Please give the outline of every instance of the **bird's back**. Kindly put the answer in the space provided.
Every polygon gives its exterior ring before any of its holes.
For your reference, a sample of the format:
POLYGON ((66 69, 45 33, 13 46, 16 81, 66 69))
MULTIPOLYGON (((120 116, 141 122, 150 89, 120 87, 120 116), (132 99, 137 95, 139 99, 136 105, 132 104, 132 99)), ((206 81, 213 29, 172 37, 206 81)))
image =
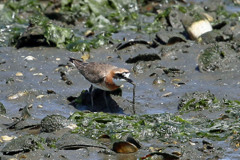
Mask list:
POLYGON ((112 70, 118 67, 109 64, 101 63, 92 62, 86 63, 80 60, 72 58, 70 58, 70 62, 72 62, 83 76, 90 82, 93 83, 101 83, 104 79, 110 72, 112 70))

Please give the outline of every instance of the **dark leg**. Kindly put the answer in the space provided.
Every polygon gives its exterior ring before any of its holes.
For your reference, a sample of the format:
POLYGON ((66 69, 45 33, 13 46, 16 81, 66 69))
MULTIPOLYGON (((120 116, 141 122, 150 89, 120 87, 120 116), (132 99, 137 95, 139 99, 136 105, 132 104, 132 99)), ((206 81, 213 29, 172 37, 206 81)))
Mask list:
POLYGON ((133 99, 132 103, 133 109, 133 114, 136 114, 135 105, 135 90, 136 86, 137 85, 133 84, 133 99))
POLYGON ((93 98, 94 94, 93 96, 94 92, 94 88, 92 84, 89 90, 91 98, 91 107, 90 111, 93 111, 94 107, 93 98))
POLYGON ((110 110, 107 99, 106 91, 102 91, 104 92, 104 98, 106 105, 106 106, 111 113, 111 108, 110 110))

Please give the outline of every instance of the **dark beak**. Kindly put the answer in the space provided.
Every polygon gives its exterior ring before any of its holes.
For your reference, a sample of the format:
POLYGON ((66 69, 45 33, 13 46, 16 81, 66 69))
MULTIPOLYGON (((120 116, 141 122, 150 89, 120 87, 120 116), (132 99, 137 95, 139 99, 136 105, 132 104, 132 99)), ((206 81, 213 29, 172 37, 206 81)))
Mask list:
POLYGON ((134 83, 131 79, 127 78, 126 79, 127 82, 132 84, 135 85, 134 83))

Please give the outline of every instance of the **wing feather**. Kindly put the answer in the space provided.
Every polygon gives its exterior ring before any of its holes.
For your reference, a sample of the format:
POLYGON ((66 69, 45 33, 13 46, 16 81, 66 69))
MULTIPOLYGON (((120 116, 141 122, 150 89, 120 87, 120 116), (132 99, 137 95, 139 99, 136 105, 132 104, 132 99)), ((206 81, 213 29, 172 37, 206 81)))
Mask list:
POLYGON ((70 62, 72 62, 83 76, 89 81, 92 83, 97 83, 95 84, 101 83, 104 79, 111 71, 111 70, 116 68, 118 67, 109 64, 101 63, 91 62, 87 63, 77 59, 73 58, 70 57, 70 62))

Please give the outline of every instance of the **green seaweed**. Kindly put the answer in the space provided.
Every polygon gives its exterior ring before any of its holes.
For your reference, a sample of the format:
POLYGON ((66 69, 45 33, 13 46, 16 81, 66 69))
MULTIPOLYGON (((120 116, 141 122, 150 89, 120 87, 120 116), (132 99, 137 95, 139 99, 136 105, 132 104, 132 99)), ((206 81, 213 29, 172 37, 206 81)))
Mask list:
POLYGON ((31 0, 25 0, 19 1, 9 0, 4 6, 4 11, 0 11, 4 13, 0 18, 5 20, 4 26, 7 24, 18 23, 25 24, 23 28, 19 26, 14 26, 14 32, 12 32, 12 28, 8 30, 6 28, 6 34, 2 34, 1 38, 1 46, 5 46, 17 43, 19 37, 22 33, 26 31, 27 25, 34 25, 40 27, 44 32, 44 36, 49 45, 55 44, 54 45, 59 48, 66 48, 72 51, 89 51, 93 48, 97 48, 108 43, 110 37, 112 33, 116 32, 121 29, 127 28, 131 28, 139 23, 135 20, 138 18, 138 8, 136 0, 124 0, 118 1, 114 0, 108 1, 109 0, 92 1, 94 0, 80 1, 66 0, 60 1, 61 8, 58 12, 64 14, 67 12, 70 16, 77 18, 82 17, 86 20, 86 26, 94 31, 102 32, 101 33, 93 36, 93 38, 89 38, 82 36, 76 35, 68 26, 64 27, 55 24, 44 15, 44 10, 56 4, 49 2, 46 8, 37 1, 31 0), (28 14, 27 18, 21 16, 25 14, 28 14), (12 15, 16 16, 14 20, 12 20, 12 15), (36 18, 28 18, 29 17, 38 17, 36 18), (10 39, 7 37, 11 37, 10 39))
POLYGON ((68 43, 72 41, 71 40, 74 36, 73 32, 70 29, 57 26, 57 25, 52 24, 48 24, 46 28, 44 36, 47 40, 47 42, 51 42, 55 44, 59 48, 65 48, 68 43))
POLYGON ((119 139, 131 133, 134 137, 146 140, 150 138, 155 137, 163 138, 170 135, 175 134, 175 131, 184 128, 189 124, 186 120, 179 123, 180 119, 179 117, 175 119, 172 115, 168 114, 150 115, 145 115, 139 116, 135 115, 131 116, 123 115, 113 115, 105 113, 99 112, 101 113, 90 113, 76 112, 69 118, 76 121, 78 125, 78 129, 74 132, 80 132, 91 138, 96 139, 102 135, 106 134, 110 136, 114 139, 119 139), (183 127, 178 125, 182 123, 183 127))
POLYGON ((51 22, 49 19, 41 15, 37 15, 39 16, 34 16, 30 18, 30 25, 33 26, 37 26, 41 28, 42 31, 43 29, 43 34, 47 42, 53 44, 57 47, 60 48, 64 48, 74 39, 74 35, 71 29, 63 27, 61 27, 52 23, 51 22))
POLYGON ((187 7, 179 6, 178 5, 178 10, 183 13, 187 13, 188 9, 187 7))
POLYGON ((154 21, 151 23, 142 24, 142 26, 141 26, 145 32, 150 33, 148 34, 152 33, 155 33, 159 31, 161 29, 165 27, 164 23, 162 22, 165 21, 166 21, 166 19, 170 13, 172 9, 171 7, 168 8, 163 11, 163 12, 156 15, 154 15, 154 21))
POLYGON ((83 52, 86 51, 90 52, 91 48, 95 48, 95 49, 108 43, 111 34, 109 34, 105 32, 101 33, 97 35, 93 38, 91 39, 87 39, 80 37, 75 37, 75 40, 70 42, 66 47, 68 50, 73 51, 79 51, 83 52))
MULTIPOLYGON (((26 31, 27 26, 31 25, 32 21, 30 17, 42 17, 36 25, 40 25, 44 31, 44 36, 49 44, 54 45, 59 48, 66 48, 72 51, 88 52, 93 48, 97 48, 108 43, 112 34, 124 30, 131 30, 144 32, 149 34, 158 32, 161 28, 165 28, 168 26, 167 19, 171 11, 176 9, 185 14, 190 11, 194 11, 193 5, 188 6, 188 7, 181 5, 172 6, 167 8, 161 13, 149 13, 151 12, 143 13, 147 16, 150 16, 154 18, 153 22, 143 23, 140 15, 139 17, 139 6, 146 4, 148 3, 146 1, 126 0, 100 0, 96 1, 92 0, 79 1, 69 0, 62 0, 54 3, 49 1, 47 5, 44 5, 41 1, 35 0, 23 0, 19 1, 9 0, 4 4, 4 8, 0 12, 0 25, 1 29, 0 42, 0 46, 10 46, 16 44, 20 35, 26 31), (97 35, 94 35, 90 38, 83 35, 83 31, 77 35, 69 26, 65 25, 71 22, 68 21, 64 22, 60 20, 60 25, 55 23, 47 18, 45 13, 50 7, 55 8, 52 11, 60 15, 66 15, 71 18, 72 25, 76 25, 76 22, 84 22, 86 29, 91 29, 97 35), (41 24, 47 22, 47 25, 41 24)), ((220 6, 217 11, 218 15, 225 15, 226 19, 230 17, 235 18, 239 18, 239 13, 226 13, 223 7, 220 6)), ((200 14, 193 12, 193 17, 197 16, 197 19, 203 19, 200 14)))
MULTIPOLYGON (((236 134, 240 132, 239 123, 240 125, 240 106, 238 102, 227 100, 217 100, 219 106, 211 108, 212 111, 226 110, 224 117, 228 118, 221 118, 217 117, 214 119, 210 119, 205 117, 186 119, 178 114, 172 114, 166 113, 150 115, 122 115, 103 113, 102 112, 96 113, 92 113, 76 112, 70 116, 70 119, 76 122, 78 126, 73 132, 78 133, 93 139, 96 139, 102 135, 109 135, 113 140, 120 139, 130 134, 135 138, 143 141, 147 141, 153 139, 157 139, 163 142, 172 140, 176 141, 185 142, 193 138, 206 138, 211 140, 220 141, 225 140, 230 137, 233 133, 236 134)), ((208 106, 204 98, 203 100, 200 100, 201 105, 205 105, 208 106)), ((199 103, 195 103, 195 105, 199 105, 199 103)), ((214 97, 212 99, 216 101, 214 97)))
POLYGON ((213 108, 217 106, 220 106, 219 101, 215 96, 208 91, 206 92, 202 92, 204 93, 198 92, 188 93, 184 95, 180 101, 179 105, 178 107, 181 112, 184 111, 188 111, 192 110, 197 111, 206 109, 211 108, 213 108))

